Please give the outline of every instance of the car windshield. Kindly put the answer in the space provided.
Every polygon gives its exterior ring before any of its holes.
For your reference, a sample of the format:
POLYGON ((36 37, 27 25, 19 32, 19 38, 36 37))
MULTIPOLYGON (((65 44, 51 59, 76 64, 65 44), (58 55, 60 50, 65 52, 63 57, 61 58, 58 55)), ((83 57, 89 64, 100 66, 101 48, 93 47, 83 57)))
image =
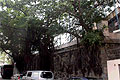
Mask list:
POLYGON ((44 78, 52 78, 52 73, 50 72, 42 72, 41 77, 44 78))

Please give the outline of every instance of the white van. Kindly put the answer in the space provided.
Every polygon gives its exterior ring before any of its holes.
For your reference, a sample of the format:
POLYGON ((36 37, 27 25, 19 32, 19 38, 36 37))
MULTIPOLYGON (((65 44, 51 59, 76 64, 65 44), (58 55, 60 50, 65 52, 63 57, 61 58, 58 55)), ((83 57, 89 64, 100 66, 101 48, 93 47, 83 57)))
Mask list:
POLYGON ((54 76, 52 72, 50 71, 27 71, 26 77, 25 75, 23 78, 25 80, 54 80, 54 76))

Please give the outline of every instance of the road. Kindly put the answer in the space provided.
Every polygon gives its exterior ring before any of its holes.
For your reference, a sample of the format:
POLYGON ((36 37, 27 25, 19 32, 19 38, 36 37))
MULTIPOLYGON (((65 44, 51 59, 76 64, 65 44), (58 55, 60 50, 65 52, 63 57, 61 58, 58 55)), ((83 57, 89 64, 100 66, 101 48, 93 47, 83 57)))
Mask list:
MULTIPOLYGON (((2 79, 0 76, 0 80, 13 80, 11 79, 2 79)), ((24 79, 19 79, 22 80, 24 79)))
POLYGON ((4 79, 0 78, 0 80, 11 80, 9 79, 4 79))
POLYGON ((10 79, 2 79, 0 76, 0 80, 12 80, 10 79))

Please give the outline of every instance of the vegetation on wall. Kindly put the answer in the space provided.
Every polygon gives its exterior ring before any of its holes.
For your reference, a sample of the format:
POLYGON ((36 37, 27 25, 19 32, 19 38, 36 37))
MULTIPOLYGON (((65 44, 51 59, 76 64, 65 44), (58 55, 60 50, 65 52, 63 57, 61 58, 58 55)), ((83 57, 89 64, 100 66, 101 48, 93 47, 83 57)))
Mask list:
POLYGON ((104 14, 104 7, 110 5, 111 3, 111 1, 109 5, 106 1, 100 2, 99 0, 95 1, 89 0, 90 1, 76 0, 71 0, 73 1, 68 1, 66 5, 66 0, 64 4, 61 5, 64 7, 65 10, 66 8, 65 13, 69 14, 68 15, 70 20, 69 28, 67 28, 63 25, 61 25, 63 29, 64 30, 77 38, 77 40, 78 54, 77 54, 75 63, 77 70, 76 68, 76 72, 79 68, 84 76, 88 76, 92 71, 95 75, 99 75, 99 77, 102 73, 102 68, 100 54, 101 54, 100 49, 103 39, 104 41, 104 36, 102 30, 93 30, 93 27, 95 27, 94 23, 98 23, 103 19, 105 15, 104 14), (82 26, 82 29, 79 29, 80 26, 82 26), (81 47, 82 45, 82 49, 81 47))
POLYGON ((101 56, 100 58, 101 53, 101 49, 102 43, 104 39, 104 35, 103 35, 102 31, 94 30, 96 31, 89 32, 83 36, 82 41, 79 43, 82 45, 78 46, 78 52, 79 57, 77 59, 77 63, 75 64, 78 64, 78 68, 80 68, 83 75, 83 76, 87 76, 90 74, 88 73, 94 72, 95 75, 97 75, 101 76, 103 71, 102 71, 101 56), (79 48, 80 47, 82 46, 82 48, 79 48))

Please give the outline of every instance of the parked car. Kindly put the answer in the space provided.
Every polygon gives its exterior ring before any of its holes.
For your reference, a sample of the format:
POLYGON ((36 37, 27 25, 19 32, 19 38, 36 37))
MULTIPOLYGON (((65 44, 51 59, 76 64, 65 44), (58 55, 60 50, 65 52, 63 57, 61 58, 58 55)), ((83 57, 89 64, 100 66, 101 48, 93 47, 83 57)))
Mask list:
POLYGON ((54 76, 52 72, 50 71, 27 71, 27 73, 25 77, 24 75, 22 79, 25 80, 54 80, 54 76))
POLYGON ((104 80, 102 78, 98 78, 88 77, 73 77, 67 80, 104 80))
POLYGON ((16 74, 12 76, 11 79, 14 80, 22 79, 23 75, 24 74, 16 74))

